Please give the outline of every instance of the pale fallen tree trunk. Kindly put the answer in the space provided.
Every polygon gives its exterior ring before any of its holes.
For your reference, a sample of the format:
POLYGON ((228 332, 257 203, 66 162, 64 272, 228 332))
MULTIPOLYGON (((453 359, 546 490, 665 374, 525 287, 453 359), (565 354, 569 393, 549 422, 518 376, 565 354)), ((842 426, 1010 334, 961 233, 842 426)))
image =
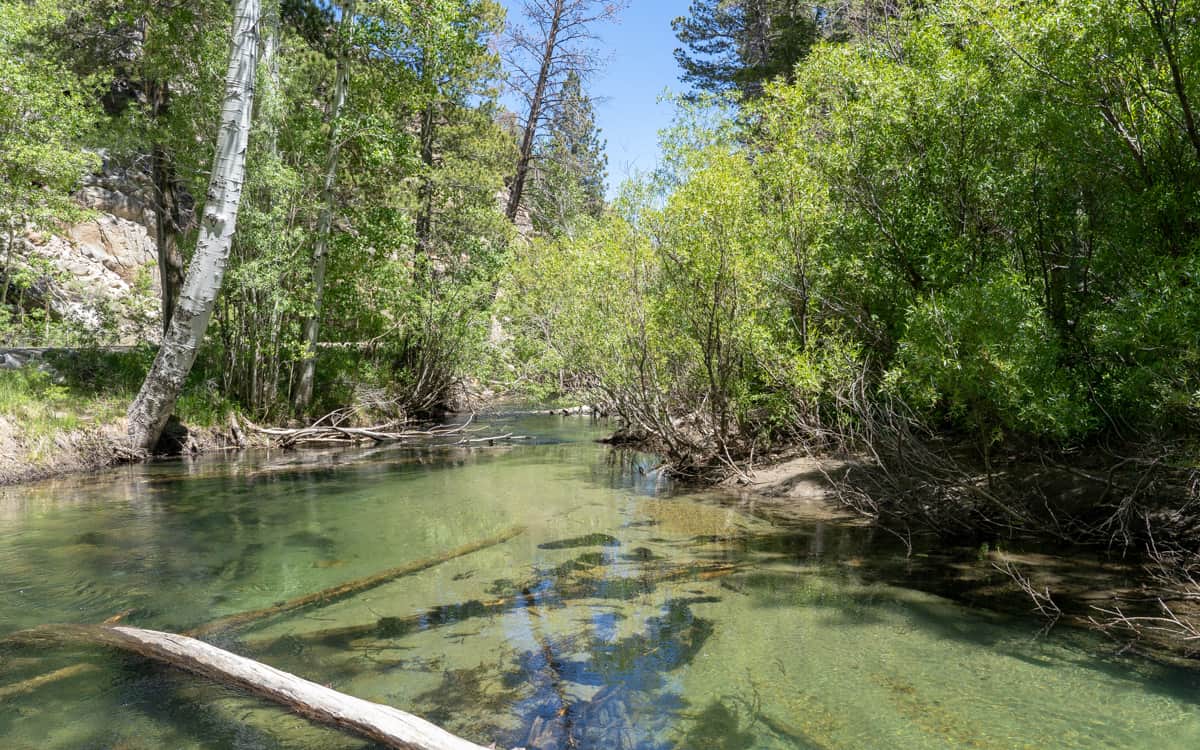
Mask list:
POLYGON ((245 162, 250 130, 258 46, 259 0, 237 0, 234 5, 234 18, 224 97, 216 140, 214 158, 198 240, 181 292, 155 360, 128 412, 128 434, 132 450, 148 452, 153 450, 173 410, 209 324, 230 252, 245 176, 245 162))
POLYGON ((481 746, 456 736, 421 718, 394 708, 347 695, 289 673, 186 636, 123 626, 87 625, 49 625, 17 633, 13 637, 28 643, 88 643, 112 647, 137 654, 227 685, 234 686, 276 703, 310 720, 353 733, 398 750, 486 750, 481 746))

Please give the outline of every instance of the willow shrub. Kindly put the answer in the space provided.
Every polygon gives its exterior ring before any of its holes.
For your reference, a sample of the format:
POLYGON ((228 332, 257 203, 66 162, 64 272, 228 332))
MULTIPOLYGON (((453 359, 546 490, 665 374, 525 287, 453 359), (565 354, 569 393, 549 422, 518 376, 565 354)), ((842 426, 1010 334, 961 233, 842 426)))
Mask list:
POLYGON ((687 110, 663 146, 668 159, 660 195, 561 244, 536 244, 517 305, 559 367, 577 367, 601 385, 629 392, 679 421, 699 415, 711 435, 761 436, 810 425, 815 410, 825 426, 851 423, 862 401, 846 404, 849 386, 879 404, 899 399, 931 426, 976 433, 984 447, 1003 438, 1072 444, 1104 433, 1177 435, 1200 425, 1200 133, 1188 122, 1200 95, 1200 24, 1183 22, 1199 10, 1194 0, 1182 1, 1173 17, 1157 1, 1103 0, 1090 4, 947 1, 925 5, 892 22, 885 35, 818 47, 797 67, 792 84, 775 83, 758 101, 716 124, 687 110))
MULTIPOLYGON (((1092 427, 1093 418, 1082 389, 1069 371, 1060 367, 1062 351, 1034 294, 1016 274, 1003 274, 981 279, 978 283, 958 286, 945 294, 928 296, 908 311, 905 330, 896 357, 885 376, 885 385, 928 414, 940 414, 954 421, 986 431, 1005 426, 1033 435, 1045 435, 1059 440, 1072 438, 1092 427)), ((1000 437, 984 433, 983 438, 1000 437)))

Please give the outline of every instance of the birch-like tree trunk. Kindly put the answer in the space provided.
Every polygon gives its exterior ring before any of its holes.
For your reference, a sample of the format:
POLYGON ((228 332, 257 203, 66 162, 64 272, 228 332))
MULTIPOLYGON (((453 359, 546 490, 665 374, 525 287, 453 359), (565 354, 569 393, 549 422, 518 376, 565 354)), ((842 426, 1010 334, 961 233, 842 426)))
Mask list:
POLYGON ((316 354, 323 304, 327 258, 331 233, 337 172, 341 146, 341 121, 349 86, 349 62, 347 50, 349 32, 354 22, 355 0, 349 0, 343 7, 339 25, 340 42, 335 72, 335 87, 330 109, 330 125, 326 156, 326 165, 322 196, 322 203, 312 255, 313 311, 303 325, 303 336, 306 346, 306 354, 300 365, 300 374, 293 393, 293 409, 298 414, 304 413, 312 399, 316 365, 316 354))
POLYGON ((156 358, 138 394, 128 412, 128 435, 134 450, 153 450, 174 407, 207 329, 221 285, 233 238, 244 180, 245 164, 252 115, 258 47, 260 0, 235 0, 230 56, 213 165, 195 252, 176 306, 156 358))

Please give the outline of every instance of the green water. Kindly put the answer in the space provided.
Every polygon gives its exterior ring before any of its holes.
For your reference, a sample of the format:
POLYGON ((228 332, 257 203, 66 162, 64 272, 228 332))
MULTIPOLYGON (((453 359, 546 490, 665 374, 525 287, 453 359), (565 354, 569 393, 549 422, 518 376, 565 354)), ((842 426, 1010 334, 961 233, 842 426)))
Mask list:
MULTIPOLYGON (((130 624, 178 631, 370 574, 524 525, 527 531, 512 539, 335 604, 215 639, 218 644, 354 695, 413 711, 481 744, 551 748, 1155 748, 1200 748, 1200 680, 1195 675, 1113 655, 1109 643, 1061 628, 1041 639, 1032 619, 973 610, 905 584, 903 555, 895 545, 857 525, 817 520, 778 524, 744 512, 732 497, 672 491, 637 469, 652 459, 613 451, 590 441, 604 429, 580 418, 528 417, 487 426, 538 438, 514 447, 328 454, 317 464, 287 469, 288 454, 126 468, 103 475, 5 491, 0 500, 0 635, 47 622, 96 622, 131 608, 130 624)), ((0 748, 358 748, 366 745, 229 690, 129 657, 85 648, 40 650, 0 648, 0 687, 84 660, 99 667, 85 675, 0 701, 0 748)))

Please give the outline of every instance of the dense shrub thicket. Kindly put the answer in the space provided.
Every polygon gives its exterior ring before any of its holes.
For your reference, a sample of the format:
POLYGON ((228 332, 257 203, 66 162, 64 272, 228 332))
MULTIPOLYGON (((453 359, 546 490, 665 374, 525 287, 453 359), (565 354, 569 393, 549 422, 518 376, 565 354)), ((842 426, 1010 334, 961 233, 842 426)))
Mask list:
POLYGON ((967 436, 985 455, 1000 443, 1065 446, 1102 438, 1187 437, 1200 419, 1200 129, 1200 5, 1190 0, 1105 0, 1083 3, 944 1, 911 11, 847 42, 817 44, 787 81, 726 111, 682 108, 679 126, 665 135, 666 168, 643 184, 628 187, 612 214, 573 233, 538 241, 511 268, 509 304, 518 347, 535 369, 597 388, 635 428, 659 436, 681 464, 730 463, 779 436, 854 436, 882 411, 967 436))

